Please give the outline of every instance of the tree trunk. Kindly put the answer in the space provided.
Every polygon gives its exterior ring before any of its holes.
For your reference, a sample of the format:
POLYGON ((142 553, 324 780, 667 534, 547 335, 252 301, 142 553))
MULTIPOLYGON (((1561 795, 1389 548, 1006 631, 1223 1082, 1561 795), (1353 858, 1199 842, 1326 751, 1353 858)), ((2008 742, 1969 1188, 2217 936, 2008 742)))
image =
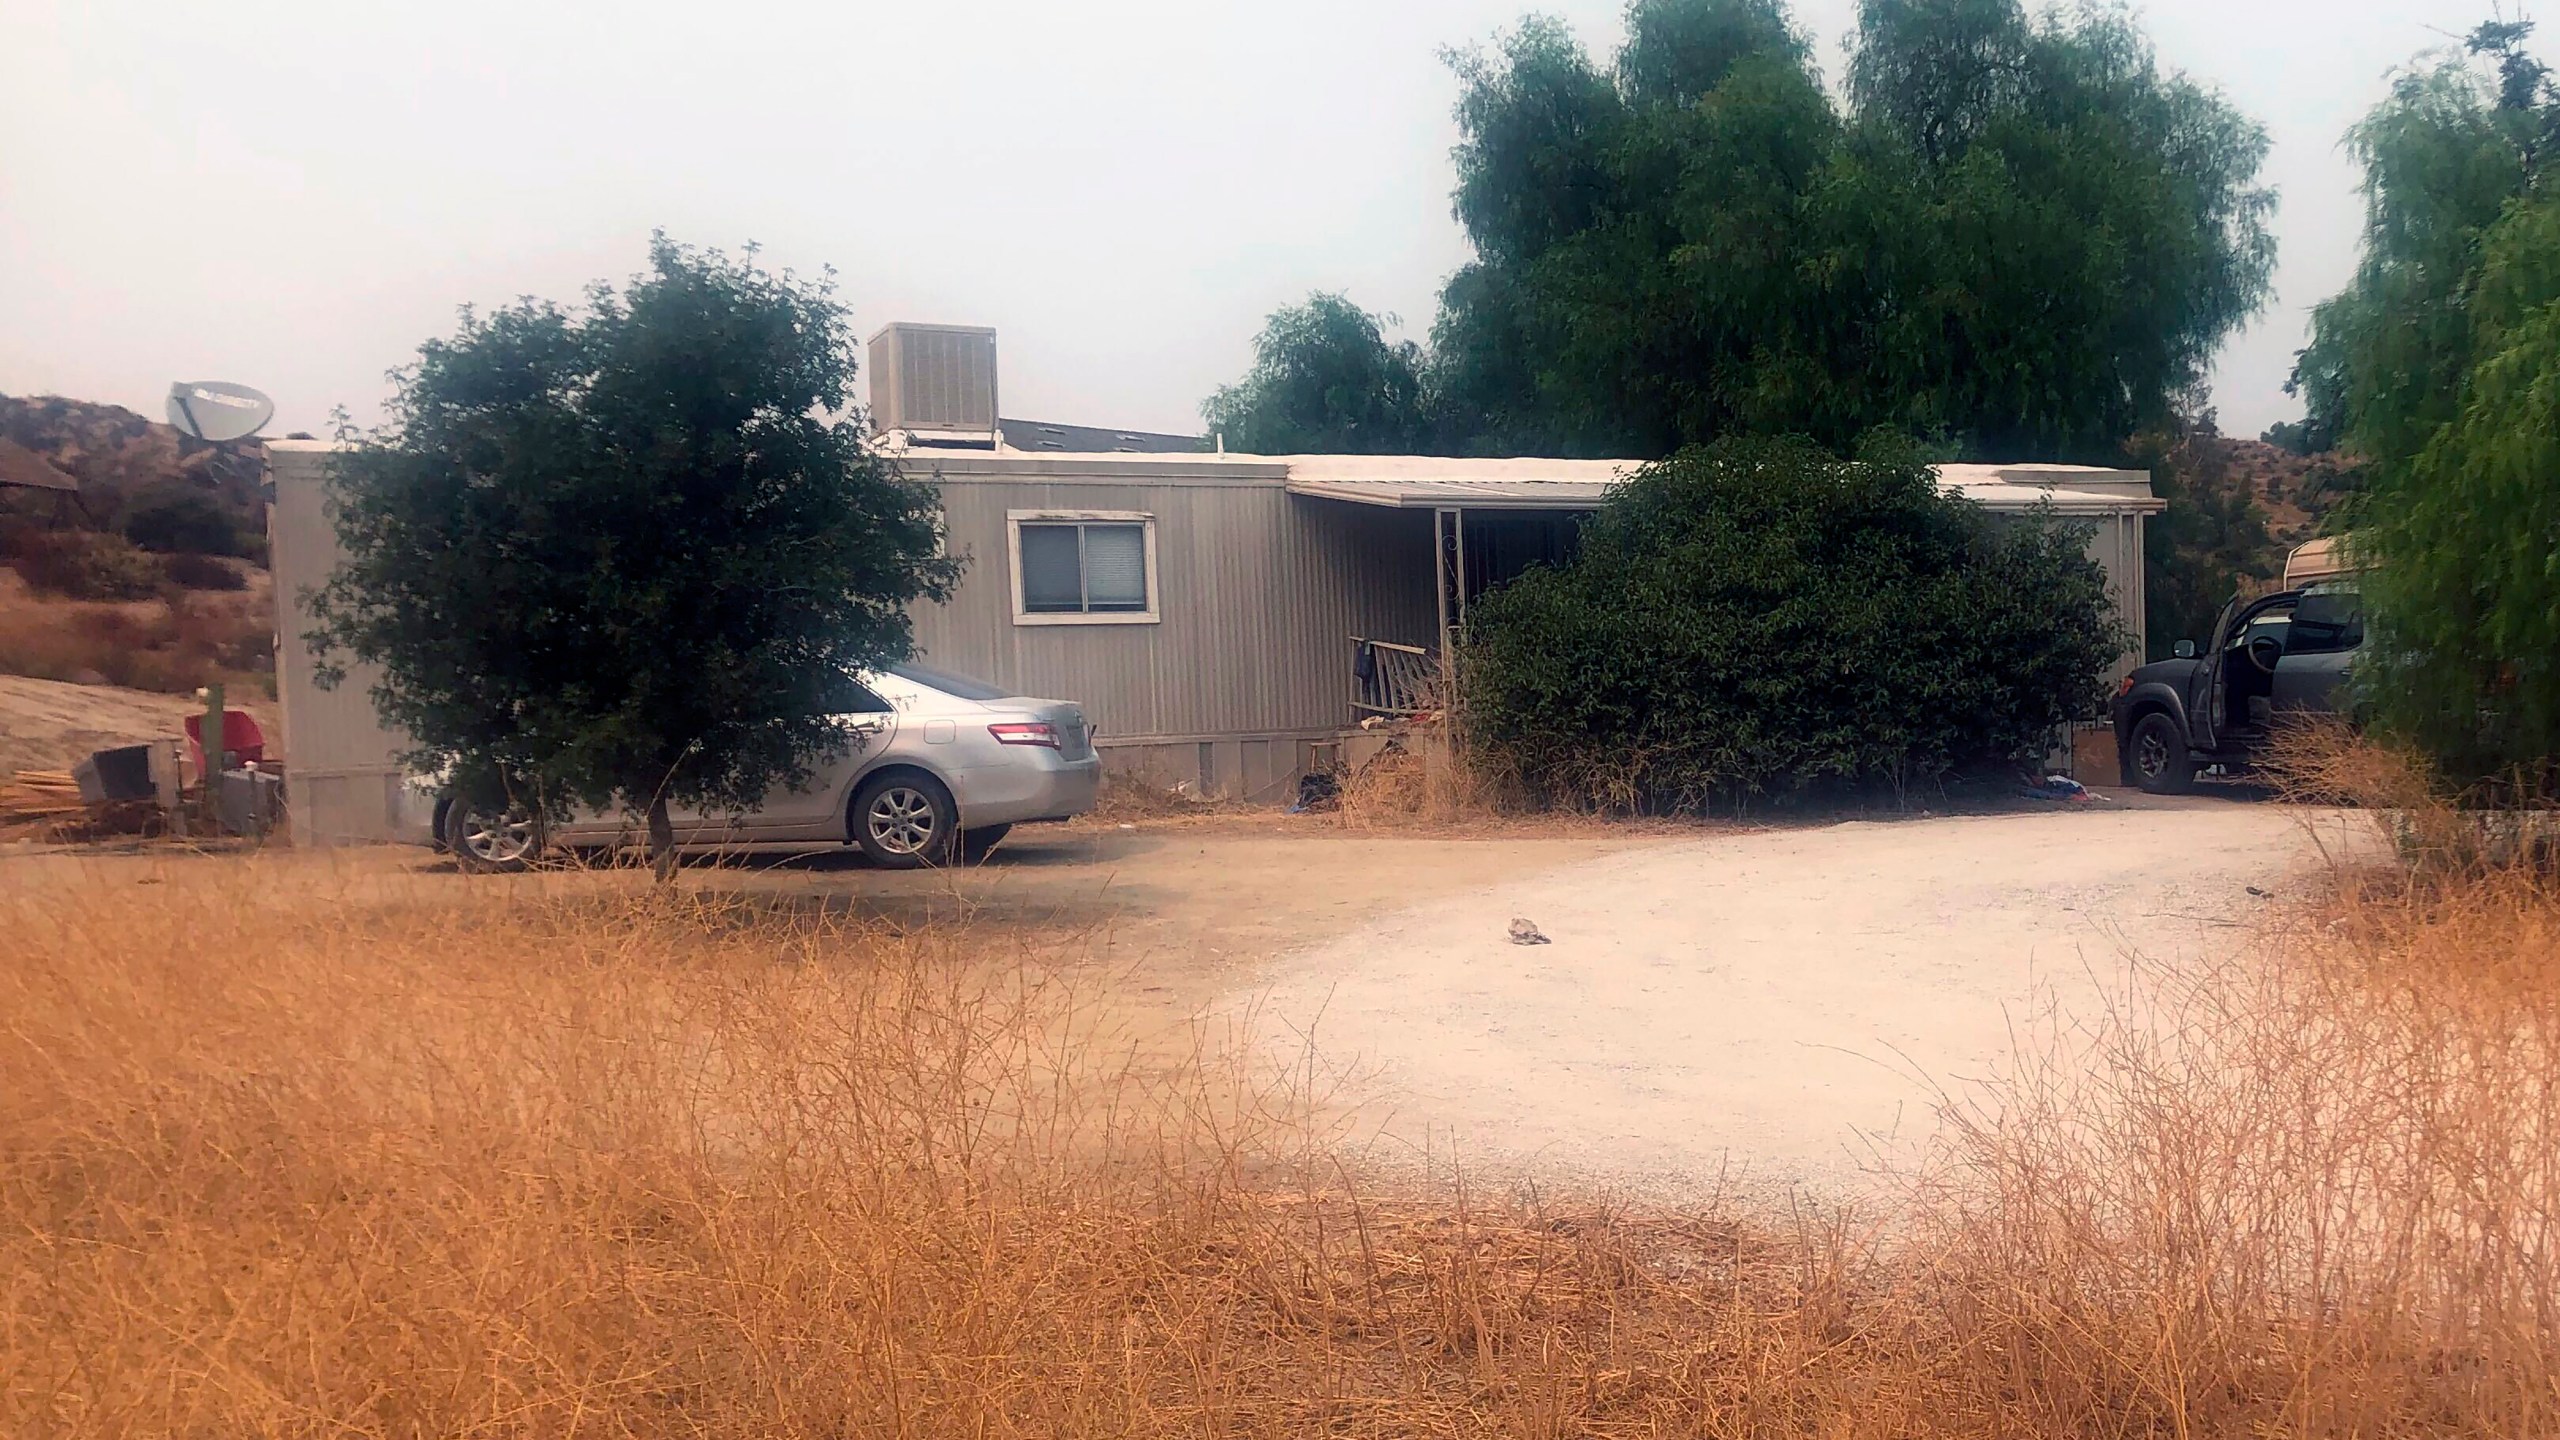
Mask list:
POLYGON ((653 797, 647 815, 647 824, 650 853, 656 880, 660 883, 670 882, 676 873, 677 861, 672 829, 665 798, 661 795, 653 797))

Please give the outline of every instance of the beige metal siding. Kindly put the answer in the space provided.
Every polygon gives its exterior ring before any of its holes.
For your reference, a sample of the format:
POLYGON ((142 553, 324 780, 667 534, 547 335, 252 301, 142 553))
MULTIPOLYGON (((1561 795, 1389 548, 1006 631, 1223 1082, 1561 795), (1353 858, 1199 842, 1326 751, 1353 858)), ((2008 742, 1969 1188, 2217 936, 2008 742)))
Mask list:
POLYGON ((1323 731, 1349 724, 1352 634, 1427 644, 1434 623, 1428 514, 1352 506, 1288 495, 1276 481, 1173 478, 1136 484, 1108 477, 946 477, 942 492, 953 552, 969 556, 969 570, 949 604, 917 606, 916 635, 923 659, 1028 693, 1080 700, 1108 742, 1228 740, 1323 731), (1008 555, 1008 513, 1027 510, 1142 512, 1154 518, 1160 622, 1149 624, 1016 624, 1008 555))
POLYGON ((403 775, 395 757, 406 741, 380 723, 369 694, 377 672, 357 665, 335 689, 321 690, 312 678, 316 664, 304 637, 314 624, 305 600, 338 564, 341 552, 326 513, 325 448, 270 447, 274 498, 269 517, 277 621, 277 677, 283 723, 289 810, 297 840, 325 844, 395 839, 403 775))
POLYGON ((2144 516, 2138 513, 2124 513, 2098 518, 2089 551, 2106 572, 2110 596, 2116 607, 2116 622, 2130 634, 2129 649, 2107 676, 2110 684, 2144 661, 2147 629, 2145 618, 2144 516))

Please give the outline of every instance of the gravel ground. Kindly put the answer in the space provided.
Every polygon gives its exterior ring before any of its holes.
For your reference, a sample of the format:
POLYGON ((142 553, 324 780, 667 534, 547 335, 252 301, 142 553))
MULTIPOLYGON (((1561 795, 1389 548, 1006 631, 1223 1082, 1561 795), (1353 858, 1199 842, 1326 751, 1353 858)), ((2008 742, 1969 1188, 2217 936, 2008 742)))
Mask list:
POLYGON ((2239 943, 2254 908, 2317 860, 2313 829, 2344 836, 2341 820, 2228 800, 2169 808, 2096 805, 2051 812, 1760 831, 1654 847, 1493 882, 1392 913, 1280 961, 1261 1000, 1267 1044, 1284 1056, 1311 1044, 1319 1072, 1344 1078, 1393 1149, 1600 1175, 1639 1187, 1692 1185, 1719 1174, 1757 1185, 1849 1181, 1884 1159, 1907 1160, 1935 1127, 1937 1100, 1999 1071, 2019 1035, 2085 1012, 2122 983, 2130 956, 2166 958, 2239 943), (1515 945, 1507 932, 1514 917, 1530 920, 1552 943, 1515 945))

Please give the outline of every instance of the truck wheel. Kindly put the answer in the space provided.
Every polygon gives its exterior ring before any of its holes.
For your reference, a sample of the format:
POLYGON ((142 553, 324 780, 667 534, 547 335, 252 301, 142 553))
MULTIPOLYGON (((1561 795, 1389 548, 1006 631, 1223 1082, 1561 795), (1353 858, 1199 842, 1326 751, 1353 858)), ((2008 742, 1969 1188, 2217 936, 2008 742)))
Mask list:
POLYGON ((2123 761, 2124 780, 2148 793, 2163 795, 2185 794, 2191 789, 2196 769, 2183 732, 2173 716, 2156 710, 2144 716, 2133 729, 2123 761))
POLYGON ((896 772, 870 779, 858 791, 850 807, 851 835, 873 864, 892 869, 910 869, 949 864, 957 844, 957 809, 948 791, 931 777, 913 772, 896 772))

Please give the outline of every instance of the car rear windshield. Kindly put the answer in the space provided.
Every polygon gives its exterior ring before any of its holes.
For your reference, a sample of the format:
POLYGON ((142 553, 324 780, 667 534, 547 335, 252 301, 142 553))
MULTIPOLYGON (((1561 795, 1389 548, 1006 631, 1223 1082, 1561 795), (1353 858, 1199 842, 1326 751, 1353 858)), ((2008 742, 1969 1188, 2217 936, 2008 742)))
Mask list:
POLYGON ((887 667, 890 674, 964 700, 982 702, 1007 698, 1011 692, 979 680, 911 662, 903 662, 887 667))

